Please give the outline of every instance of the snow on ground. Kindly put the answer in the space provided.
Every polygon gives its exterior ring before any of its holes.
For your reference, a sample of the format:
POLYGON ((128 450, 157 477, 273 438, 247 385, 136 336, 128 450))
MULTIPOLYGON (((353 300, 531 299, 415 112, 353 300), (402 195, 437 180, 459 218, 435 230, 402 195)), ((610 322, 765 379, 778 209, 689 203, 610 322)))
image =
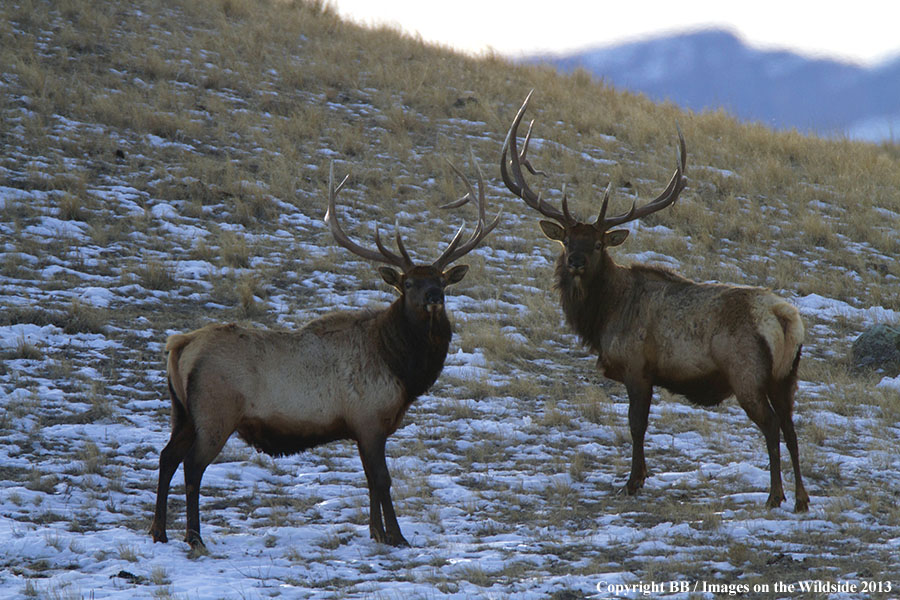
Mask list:
MULTIPOLYGON (((169 433, 163 350, 166 334, 241 316, 233 287, 256 276, 262 279, 251 300, 262 307, 242 316, 273 326, 291 327, 334 309, 384 306, 393 298, 370 265, 334 248, 323 223, 319 189, 299 189, 297 205, 273 197, 276 225, 250 231, 219 204, 191 212, 186 202, 159 199, 122 169, 87 182, 85 192, 99 203, 92 214, 64 219, 52 183, 33 184, 38 171, 50 183, 58 162, 29 154, 17 96, 3 105, 10 141, 2 152, 0 332, 0 540, 0 598, 43 598, 543 598, 894 597, 900 584, 900 537, 897 378, 835 382, 828 372, 840 345, 871 323, 898 320, 897 312, 807 293, 780 292, 798 305, 809 329, 804 353, 814 379, 801 381, 795 416, 811 508, 808 514, 793 514, 793 476, 783 459, 787 501, 780 509, 765 509, 769 476, 762 437, 733 400, 708 411, 658 392, 645 444, 650 477, 636 498, 621 493, 630 464, 625 391, 596 374, 594 360, 564 328, 548 281, 557 248, 536 237, 519 250, 521 234, 536 221, 489 182, 490 203, 504 202, 504 222, 473 256, 473 273, 449 292, 448 307, 457 330, 443 374, 434 387, 416 402, 387 446, 395 504, 410 548, 389 548, 368 539, 368 493, 356 448, 349 442, 333 443, 296 456, 271 459, 233 438, 206 472, 201 493, 201 520, 209 555, 192 557, 183 541, 184 499, 179 468, 169 500, 169 544, 153 544, 147 532, 153 510, 159 453, 169 433), (246 266, 226 265, 218 254, 224 231, 245 237, 254 251, 246 266), (844 589, 805 594, 774 589, 811 579, 844 589), (152 272, 156 260, 170 270, 152 272)), ((144 159, 164 152, 196 153, 195 144, 99 128, 111 137, 123 136, 144 159)), ((486 124, 453 117, 436 125, 443 133, 482 140, 486 124)), ((372 103, 334 102, 310 94, 309 104, 347 113, 348 121, 371 115, 372 103)), ((630 239, 622 254, 678 268, 682 261, 630 239)), ((535 138, 534 153, 543 145, 607 166, 606 151, 573 149, 535 138)), ((352 201, 343 222, 349 231, 373 230, 371 218, 352 201)), ((405 234, 415 234, 423 205, 412 203, 397 216, 405 234)), ((670 228, 633 227, 633 238, 664 238, 670 228)), ((73 171, 92 168, 88 157, 64 164, 73 171)), ((165 182, 174 185, 197 184, 176 171, 165 182)), ((58 117, 61 130, 93 126, 58 117)), ((229 157, 255 154, 236 140, 229 157)), ((699 164, 694 178, 717 170, 699 164)), ((358 201, 365 191, 358 188, 344 192, 358 201)), ((445 222, 447 240, 456 226, 445 222)))
MULTIPOLYGON (((628 450, 623 391, 612 386, 597 418, 578 403, 584 387, 600 384, 590 357, 579 353, 551 369, 564 386, 581 386, 553 401, 563 418, 548 416, 546 392, 520 397, 509 393, 512 380, 529 378, 522 360, 512 372, 498 373, 481 349, 453 345, 441 381, 415 405, 388 447, 401 526, 413 548, 389 549, 368 539, 366 486, 354 447, 340 442, 304 454, 275 460, 257 455, 235 438, 204 477, 201 514, 210 555, 192 559, 180 537, 185 507, 178 474, 170 501, 170 543, 153 544, 146 532, 154 500, 158 451, 168 440, 162 350, 163 333, 141 317, 97 332, 66 332, 61 325, 24 323, 0 326, 0 346, 9 353, 30 344, 40 355, 5 362, 1 403, 6 406, 0 460, 6 478, 0 490, 0 534, 6 541, 0 587, 4 597, 129 598, 140 596, 199 598, 470 597, 645 597, 641 585, 671 580, 757 585, 800 579, 806 566, 829 565, 828 553, 844 553, 838 540, 854 534, 852 546, 875 558, 896 557, 900 539, 877 513, 837 495, 827 480, 812 474, 825 461, 848 483, 875 470, 900 472, 895 456, 866 450, 868 424, 853 416, 840 427, 860 431, 855 445, 813 449, 806 424, 819 418, 821 410, 809 408, 805 381, 796 414, 813 506, 808 515, 792 514, 792 477, 786 474, 786 508, 765 510, 768 476, 761 438, 734 403, 710 412, 673 400, 657 403, 646 442, 652 474, 640 496, 630 499, 619 494, 627 469, 628 450), (465 381, 488 381, 487 397, 469 400, 465 381), (110 398, 97 398, 91 390, 99 381, 110 398), (672 564, 684 565, 681 571, 666 575, 672 564), (834 503, 845 507, 836 519, 834 503)), ((74 300, 99 309, 118 310, 132 302, 152 305, 153 291, 133 286, 74 285, 63 295, 50 284, 59 274, 30 281, 6 279, 4 306, 55 307, 74 300)), ((501 300, 485 303, 474 299, 462 285, 449 303, 457 322, 479 327, 500 315, 513 324, 502 329, 511 344, 531 343, 514 325, 529 307, 501 300)), ((353 307, 384 304, 391 296, 326 273, 313 277, 319 306, 353 307)), ((863 325, 897 317, 891 310, 854 308, 842 302, 811 294, 794 300, 806 318, 827 324, 836 314, 863 325)), ((221 274, 207 261, 178 260, 173 274, 181 287, 211 281, 221 274)), ((829 581, 884 579, 889 571, 872 572, 835 571, 829 581)), ((166 208, 154 212, 157 219, 203 228, 166 208)), ((717 597, 692 591, 667 593, 666 598, 717 597)), ((26 227, 24 235, 41 238, 46 230, 26 227)), ((82 227, 69 224, 55 229, 80 234, 82 227)), ((80 270, 60 263, 61 274, 80 270)))

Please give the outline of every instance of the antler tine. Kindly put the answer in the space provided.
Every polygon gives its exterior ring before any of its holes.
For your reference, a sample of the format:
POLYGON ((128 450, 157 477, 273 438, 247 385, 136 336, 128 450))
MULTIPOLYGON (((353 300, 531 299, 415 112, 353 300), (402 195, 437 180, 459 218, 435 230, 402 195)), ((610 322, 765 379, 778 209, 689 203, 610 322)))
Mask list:
POLYGON ((334 174, 332 161, 329 172, 329 193, 328 206, 324 220, 329 225, 335 241, 341 246, 362 258, 399 267, 405 271, 412 267, 412 262, 402 245, 400 241, 398 229, 397 237, 402 257, 387 250, 380 241, 380 231, 376 228, 375 240, 379 253, 361 246, 349 238, 339 224, 336 211, 336 197, 349 178, 349 174, 345 176, 337 187, 334 186, 334 174))
POLYGON ((380 253, 391 260, 391 264, 398 266, 405 271, 413 266, 413 262, 405 248, 400 234, 399 225, 395 219, 396 242, 401 256, 396 255, 383 244, 380 237, 380 231, 376 227, 375 241, 380 253))
POLYGON ((410 267, 413 266, 413 262, 408 253, 401 238, 399 226, 395 219, 395 232, 396 242, 399 251, 406 264, 410 267))
POLYGON ((562 191, 562 200, 561 204, 564 217, 570 223, 575 222, 575 220, 570 213, 568 207, 567 193, 565 184, 563 184, 562 191))
POLYGON ((601 206, 601 209, 598 217, 595 223, 595 226, 603 223, 607 211, 609 198, 611 191, 612 182, 609 182, 605 191, 601 206))
POLYGON ((508 189, 525 201, 528 206, 536 210, 546 217, 553 219, 564 225, 571 224, 571 216, 554 208, 535 194, 525 181, 522 171, 523 164, 531 174, 545 174, 533 168, 526 156, 531 137, 531 133, 534 121, 530 125, 520 154, 517 147, 517 129, 523 118, 529 102, 534 92, 533 88, 527 96, 514 119, 504 142, 501 154, 501 176, 508 189))
POLYGON ((460 245, 464 224, 454 237, 450 244, 441 255, 432 265, 441 270, 474 249, 499 223, 502 210, 489 225, 485 225, 485 216, 486 210, 483 173, 470 148, 471 159, 478 175, 478 187, 477 194, 470 181, 452 162, 448 161, 449 166, 463 181, 468 191, 464 198, 478 197, 478 221, 472 234, 466 242, 460 245))
POLYGON ((607 218, 605 216, 610 188, 607 187, 600 213, 595 225, 604 229, 642 218, 673 204, 686 186, 686 179, 683 174, 686 167, 686 146, 680 126, 676 123, 676 127, 679 139, 679 144, 677 148, 677 156, 676 169, 663 192, 653 200, 638 208, 635 201, 627 213, 613 217, 607 218))
MULTIPOLYGON (((475 191, 470 182, 460 170, 448 159, 446 159, 448 165, 463 181, 468 191, 457 200, 449 202, 439 206, 442 209, 449 209, 461 207, 477 196, 475 191)), ((470 146, 470 158, 480 174, 480 168, 475 158, 472 148, 470 146)), ((479 207, 479 216, 483 221, 484 213, 484 208, 481 204, 479 207)))
MULTIPOLYGON (((545 172, 534 168, 526 157, 531 138, 533 127, 535 122, 534 118, 529 122, 529 126, 524 139, 521 152, 519 154, 519 160, 522 165, 526 167, 531 174, 536 175, 546 176, 545 172)), ((531 94, 529 93, 529 99, 531 94)))
POLYGON ((452 209, 460 207, 468 203, 471 198, 468 192, 461 197, 457 200, 449 202, 439 206, 439 208, 444 209, 452 209))

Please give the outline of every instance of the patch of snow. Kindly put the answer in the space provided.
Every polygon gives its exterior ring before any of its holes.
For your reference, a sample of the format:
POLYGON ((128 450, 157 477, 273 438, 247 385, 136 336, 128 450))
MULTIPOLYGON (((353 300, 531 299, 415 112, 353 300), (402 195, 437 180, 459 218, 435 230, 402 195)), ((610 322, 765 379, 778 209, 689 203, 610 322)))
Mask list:
POLYGON ((802 315, 830 320, 838 317, 842 317, 859 321, 866 327, 877 323, 892 323, 900 321, 900 312, 880 307, 856 308, 842 301, 828 298, 815 294, 810 294, 793 300, 802 315))
POLYGON ((900 392, 900 376, 895 377, 883 377, 876 387, 881 388, 893 389, 894 390, 900 392))
POLYGON ((78 299, 86 304, 97 307, 105 308, 109 306, 112 301, 116 299, 116 295, 107 288, 97 287, 87 287, 78 295, 78 299))

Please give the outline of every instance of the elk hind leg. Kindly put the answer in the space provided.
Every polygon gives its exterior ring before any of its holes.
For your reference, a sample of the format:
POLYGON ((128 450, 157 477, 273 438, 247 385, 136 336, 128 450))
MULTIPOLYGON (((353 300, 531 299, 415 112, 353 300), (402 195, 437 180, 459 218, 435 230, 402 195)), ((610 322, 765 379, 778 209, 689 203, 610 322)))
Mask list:
POLYGON ((779 425, 775 413, 769 403, 765 390, 754 387, 748 390, 735 389, 738 401, 748 416, 763 432, 765 439, 769 458, 770 474, 770 492, 766 505, 771 508, 778 507, 785 498, 783 489, 780 466, 780 442, 779 425))
POLYGON ((169 441, 160 453, 159 466, 159 476, 154 517, 149 530, 154 542, 168 542, 166 531, 167 511, 167 503, 171 480, 178 466, 184 459, 196 437, 193 422, 181 402, 177 397, 170 383, 170 392, 172 399, 172 433, 169 441))
POLYGON ((205 545, 200 534, 199 495, 202 478, 207 467, 213 461, 223 448, 234 428, 229 428, 220 418, 216 423, 204 423, 196 428, 196 437, 184 460, 184 469, 186 504, 186 533, 185 540, 193 550, 205 550, 205 545))
POLYGON ((799 453, 797 437, 792 419, 793 405, 793 400, 796 389, 797 370, 800 354, 798 350, 792 370, 789 375, 782 380, 773 382, 768 393, 772 406, 778 418, 781 430, 784 436, 785 443, 790 455, 795 481, 795 512, 804 512, 808 510, 809 497, 803 484, 799 461, 799 453))

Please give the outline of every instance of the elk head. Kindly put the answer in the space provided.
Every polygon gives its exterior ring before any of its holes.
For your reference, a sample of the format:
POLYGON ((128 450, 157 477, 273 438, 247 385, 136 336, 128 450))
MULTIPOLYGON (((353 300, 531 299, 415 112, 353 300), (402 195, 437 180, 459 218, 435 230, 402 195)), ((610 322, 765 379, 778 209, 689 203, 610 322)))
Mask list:
POLYGON ((399 291, 406 315, 416 320, 425 320, 444 312, 444 290, 447 286, 460 282, 468 271, 468 265, 458 265, 448 269, 449 265, 475 248, 499 223, 500 214, 489 224, 485 224, 485 201, 483 176, 476 162, 478 174, 478 188, 477 193, 469 181, 451 162, 450 167, 464 182, 467 192, 462 198, 446 206, 460 206, 476 196, 478 200, 479 219, 474 231, 466 241, 462 242, 465 226, 464 222, 442 254, 430 265, 415 265, 407 252, 398 229, 396 235, 398 254, 387 248, 382 242, 378 228, 376 228, 375 241, 377 251, 363 247, 349 238, 339 224, 336 213, 335 198, 348 179, 348 175, 335 187, 334 182, 333 163, 329 175, 329 202, 324 221, 329 224, 335 241, 341 246, 359 256, 377 262, 387 264, 378 269, 383 280, 399 291))
POLYGON ((508 189, 524 200, 526 204, 550 220, 541 220, 539 224, 546 237, 561 243, 564 249, 562 261, 571 276, 577 280, 597 274, 602 267, 606 248, 622 244, 629 234, 627 230, 613 228, 660 210, 674 203, 687 183, 683 175, 686 163, 686 150, 683 135, 677 126, 679 141, 677 167, 665 190, 654 200, 638 208, 635 201, 628 212, 615 216, 606 216, 611 186, 605 191, 599 215, 594 222, 588 223, 577 220, 569 212, 567 198, 564 187, 560 210, 550 205, 531 189, 525 181, 522 166, 535 175, 546 175, 533 167, 527 158, 527 153, 534 121, 530 122, 521 150, 517 146, 517 129, 524 115, 534 90, 526 98, 512 123, 504 143, 501 156, 501 176, 508 189))

